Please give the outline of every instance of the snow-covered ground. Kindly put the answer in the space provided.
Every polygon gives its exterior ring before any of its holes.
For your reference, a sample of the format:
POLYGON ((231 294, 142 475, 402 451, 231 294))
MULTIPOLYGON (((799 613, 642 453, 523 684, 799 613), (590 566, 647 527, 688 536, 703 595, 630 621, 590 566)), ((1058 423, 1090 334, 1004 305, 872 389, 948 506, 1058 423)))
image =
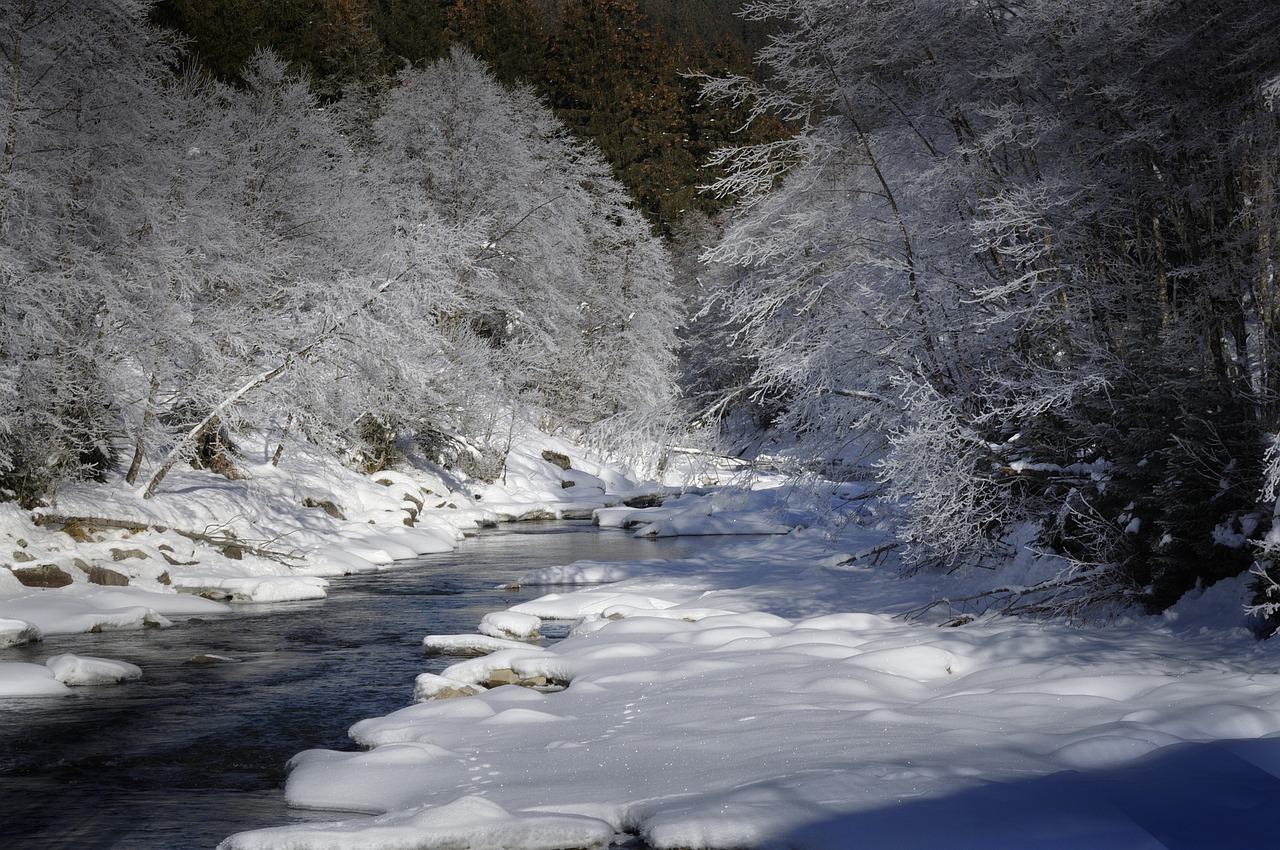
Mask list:
MULTIPOLYGON (((1244 626, 1245 580, 1222 582, 1163 615, 1079 627, 988 618, 957 629, 902 615, 930 599, 963 596, 975 588, 973 575, 899 574, 883 530, 855 523, 837 538, 783 486, 762 486, 751 493, 708 491, 649 509, 624 508, 623 497, 651 491, 577 455, 568 471, 532 450, 521 453, 504 486, 470 489, 428 470, 364 479, 299 455, 293 472, 254 467, 243 481, 197 479, 147 504, 123 488, 62 494, 59 513, 132 519, 142 530, 101 530, 81 541, 6 507, 0 534, 27 557, 13 566, 52 564, 77 575, 66 588, 34 590, 0 569, 0 639, 25 640, 46 632, 139 625, 224 607, 177 587, 230 596, 260 579, 268 589, 244 592, 252 600, 323 589, 323 575, 380 567, 409 552, 453 545, 470 527, 499 518, 597 510, 602 524, 632 527, 637 534, 771 532, 678 561, 582 562, 540 569, 520 580, 541 595, 478 621, 474 635, 422 635, 428 653, 456 656, 446 670, 405 683, 419 701, 351 728, 361 752, 311 750, 294 757, 285 795, 294 806, 335 810, 334 820, 256 830, 229 837, 222 848, 381 848, 550 850, 644 843, 653 848, 1153 848, 1270 846, 1280 790, 1280 673, 1272 643, 1257 643, 1244 626), (229 528, 247 547, 238 560, 180 531, 222 535, 229 528), (572 620, 570 637, 548 646, 535 642, 544 620, 572 620), (95 565, 128 573, 128 587, 87 581, 95 565)), ((50 695, 78 685, 123 682, 145 672, 107 659, 57 656, 44 665, 0 663, 0 696, 50 695)), ((1053 566, 1027 564, 1027 579, 1053 566)))
MULTIPOLYGON (((293 443, 278 466, 269 462, 275 446, 244 439, 236 480, 201 471, 174 469, 152 500, 121 480, 61 487, 52 505, 27 512, 12 503, 0 503, 0 648, 37 641, 44 635, 167 626, 175 619, 228 613, 227 601, 258 603, 323 598, 329 577, 379 569, 418 555, 450 551, 480 526, 520 519, 591 515, 598 508, 625 506, 623 501, 667 492, 662 482, 638 483, 587 454, 549 436, 532 433, 511 452, 503 480, 493 485, 464 480, 423 462, 407 471, 360 475, 304 443, 293 443), (560 467, 572 456, 571 469, 560 467)), ((70 692, 44 665, 4 662, 0 669, 0 699, 70 692)))
POLYGON ((327 823, 259 830, 230 837, 223 848, 601 848, 630 834, 654 848, 1046 847, 1103 848, 1268 846, 1280 793, 1280 675, 1271 645, 1256 643, 1243 624, 1244 582, 1224 582, 1160 617, 1083 628, 995 619, 956 629, 895 617, 933 595, 965 592, 961 577, 902 577, 850 554, 879 550, 880 533, 869 529, 845 535, 837 548, 817 529, 721 547, 687 560, 623 565, 584 562, 539 570, 521 581, 548 591, 503 615, 577 620, 570 637, 548 648, 431 635, 433 651, 479 652, 418 683, 419 703, 351 728, 362 752, 308 751, 294 758, 286 793, 293 806, 367 813, 327 823))

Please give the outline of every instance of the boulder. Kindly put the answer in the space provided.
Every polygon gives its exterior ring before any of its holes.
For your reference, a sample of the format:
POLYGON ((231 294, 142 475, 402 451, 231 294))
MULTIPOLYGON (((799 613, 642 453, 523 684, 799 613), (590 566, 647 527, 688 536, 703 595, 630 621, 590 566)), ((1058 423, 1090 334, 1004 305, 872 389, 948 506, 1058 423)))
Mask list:
POLYGON ((99 565, 91 566, 86 570, 89 582, 97 585, 108 586, 126 586, 130 583, 128 576, 116 571, 99 565))
POLYGON ((542 459, 557 466, 563 470, 567 470, 571 468, 571 462, 568 456, 562 453, 549 450, 543 450, 541 454, 542 459))
POLYGON ((73 583, 72 577, 65 569, 48 563, 33 567, 15 567, 11 570, 20 583, 27 587, 46 588, 53 588, 64 587, 73 583))
POLYGON ((213 654, 208 654, 202 653, 187 660, 184 664, 191 665, 204 665, 228 663, 235 663, 235 659, 229 657, 213 654))
POLYGON ((434 674, 424 673, 415 678, 414 699, 418 702, 458 698, 476 695, 483 692, 483 688, 473 684, 452 679, 434 674))

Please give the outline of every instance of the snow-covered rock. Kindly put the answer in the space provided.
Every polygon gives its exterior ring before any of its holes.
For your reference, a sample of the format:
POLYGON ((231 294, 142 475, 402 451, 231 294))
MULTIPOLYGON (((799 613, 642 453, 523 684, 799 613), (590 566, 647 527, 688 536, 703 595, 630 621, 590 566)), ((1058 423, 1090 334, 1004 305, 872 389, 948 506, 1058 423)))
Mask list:
POLYGON ((43 638, 43 634, 38 627, 31 623, 20 619, 0 618, 0 648, 24 644, 39 641, 43 638))
POLYGON ((175 589, 187 593, 217 600, 260 603, 294 601, 324 598, 326 594, 327 580, 313 576, 284 576, 224 577, 188 574, 174 580, 175 589))
POLYGON ((430 635, 424 638, 424 649, 428 655, 481 656, 505 649, 523 649, 536 648, 523 641, 477 634, 469 635, 430 635))
POLYGON ((504 639, 536 639, 539 635, 539 629, 542 624, 541 618, 531 614, 512 611, 503 611, 486 614, 479 623, 478 629, 482 635, 504 639))
POLYGON ((143 673, 142 668, 128 662, 88 656, 80 656, 72 654, 58 654, 47 659, 45 665, 51 670, 58 681, 70 686, 87 686, 113 684, 142 677, 143 673))
POLYGON ((414 688, 414 701, 421 702, 430 700, 449 699, 477 695, 485 690, 481 686, 434 674, 424 673, 416 677, 414 688))

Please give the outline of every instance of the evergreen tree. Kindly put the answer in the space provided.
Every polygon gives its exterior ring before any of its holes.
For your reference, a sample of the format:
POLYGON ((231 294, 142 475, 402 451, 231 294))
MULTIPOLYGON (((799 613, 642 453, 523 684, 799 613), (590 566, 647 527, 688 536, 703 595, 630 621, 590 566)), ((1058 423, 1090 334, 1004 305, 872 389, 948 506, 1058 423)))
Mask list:
POLYGON ((631 0, 569 0, 563 5, 559 26, 550 50, 550 69, 547 83, 553 108, 575 133, 596 143, 622 181, 634 191, 641 206, 654 222, 675 221, 683 209, 693 182, 684 178, 697 172, 697 164, 689 150, 682 112, 685 103, 679 71, 670 49, 657 40, 631 0))
POLYGON ((535 0, 458 0, 448 11, 446 37, 484 59, 498 79, 508 85, 537 83, 546 76, 546 50, 549 36, 545 25, 546 9, 535 0))

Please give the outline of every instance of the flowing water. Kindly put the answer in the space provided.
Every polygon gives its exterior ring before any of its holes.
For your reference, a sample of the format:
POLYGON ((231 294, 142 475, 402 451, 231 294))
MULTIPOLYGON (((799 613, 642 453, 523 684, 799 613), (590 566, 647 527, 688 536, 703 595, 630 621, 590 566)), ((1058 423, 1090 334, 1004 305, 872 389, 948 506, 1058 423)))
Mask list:
POLYGON ((64 652, 130 661, 143 668, 144 678, 116 686, 79 688, 69 697, 0 703, 0 849, 17 850, 72 848, 79 850, 171 850, 212 847, 229 834, 251 828, 309 820, 332 820, 337 814, 294 811, 284 806, 282 789, 287 759, 304 748, 354 749, 345 732, 358 719, 382 715, 411 703, 413 679, 420 672, 439 672, 450 660, 424 657, 421 642, 426 634, 472 633, 481 616, 541 593, 500 589, 530 569, 584 559, 618 561, 681 556, 716 544, 714 537, 639 541, 620 531, 567 522, 516 526, 484 533, 450 554, 424 557, 381 572, 333 580, 326 600, 266 605, 241 605, 230 615, 176 623, 172 628, 53 637, 37 644, 0 650, 0 660, 37 662, 64 652), (189 664, 191 657, 212 653, 235 659, 235 663, 189 664))

